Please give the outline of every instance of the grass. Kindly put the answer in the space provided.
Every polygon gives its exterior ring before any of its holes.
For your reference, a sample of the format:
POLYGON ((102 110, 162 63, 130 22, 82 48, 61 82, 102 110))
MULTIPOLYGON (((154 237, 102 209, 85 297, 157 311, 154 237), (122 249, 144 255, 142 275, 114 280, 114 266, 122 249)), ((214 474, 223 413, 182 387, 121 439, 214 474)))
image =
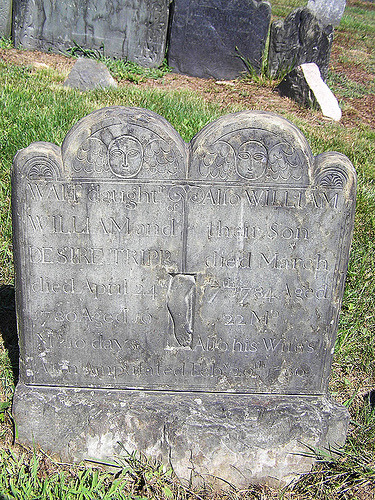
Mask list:
POLYGON ((102 50, 97 50, 85 49, 75 43, 72 47, 66 51, 67 55, 75 57, 82 57, 91 58, 101 62, 107 66, 113 77, 119 80, 127 80, 134 83, 139 83, 147 80, 148 79, 156 79, 160 78, 171 71, 166 62, 166 60, 164 60, 161 66, 156 68, 143 68, 131 61, 126 61, 119 59, 112 59, 109 57, 105 56, 104 46, 102 50))
POLYGON ((1 450, 0 455, 0 491, 4 500, 48 500, 52 499, 71 500, 90 500, 94 499, 113 500, 142 500, 146 497, 136 494, 136 486, 127 478, 128 471, 124 468, 117 474, 112 474, 97 469, 88 469, 83 466, 66 467, 54 465, 54 471, 49 470, 53 464, 47 457, 28 452, 17 454, 13 451, 1 450))
MULTIPOLYGON (((108 470, 98 465, 92 467, 58 464, 42 453, 13 447, 11 443, 14 435, 10 404, 17 372, 18 351, 14 338, 14 302, 10 199, 10 170, 15 152, 38 139, 60 144, 67 132, 76 121, 94 110, 109 105, 141 106, 165 116, 187 142, 207 123, 222 115, 246 107, 234 100, 233 104, 224 106, 212 99, 205 99, 193 91, 176 91, 126 84, 116 89, 92 91, 85 93, 61 87, 62 77, 54 72, 0 63, 0 325, 3 341, 0 351, 0 497, 12 499, 56 498, 67 499, 140 499, 144 498, 265 499, 375 499, 375 416, 373 392, 375 385, 375 125, 345 126, 316 119, 317 115, 292 112, 280 103, 280 113, 297 125, 306 136, 315 154, 325 151, 338 150, 348 156, 358 172, 358 192, 354 236, 337 339, 330 387, 334 397, 346 405, 351 413, 350 432, 345 446, 334 460, 321 453, 312 472, 287 489, 278 491, 263 487, 252 487, 242 492, 233 490, 220 496, 209 489, 192 492, 178 484, 171 471, 143 457, 125 454, 119 458, 114 470, 108 470)), ((329 82, 347 112, 375 94, 374 81, 375 11, 371 3, 349 0, 343 20, 335 35, 334 52, 329 82)), ((116 78, 136 83, 165 74, 166 67, 149 74, 129 63, 103 61, 110 65, 116 78)), ((274 17, 284 16, 296 7, 307 2, 281 1, 272 2, 274 17)), ((259 79, 248 92, 257 91, 260 95, 268 83, 259 79)), ((0 48, 9 49, 8 41, 0 40, 0 48)))

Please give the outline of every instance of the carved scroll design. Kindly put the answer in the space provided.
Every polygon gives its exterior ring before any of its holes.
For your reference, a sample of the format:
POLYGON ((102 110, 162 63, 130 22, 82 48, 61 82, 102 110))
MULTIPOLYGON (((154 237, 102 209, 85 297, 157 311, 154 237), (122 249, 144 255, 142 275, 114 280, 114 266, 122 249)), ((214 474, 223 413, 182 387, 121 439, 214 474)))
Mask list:
POLYGON ((142 51, 142 56, 153 65, 156 65, 162 51, 160 47, 164 45, 164 40, 163 36, 165 32, 168 20, 168 0, 152 0, 148 7, 149 11, 148 16, 149 16, 144 45, 142 51))
POLYGON ((176 152, 171 144, 166 141, 159 139, 149 141, 145 148, 145 168, 152 174, 178 174, 179 165, 176 152))
POLYGON ((230 175, 234 173, 235 157, 235 152, 231 145, 228 142, 219 140, 209 148, 204 155, 202 161, 199 166, 199 173, 203 178, 207 178, 223 180, 227 180, 230 175))

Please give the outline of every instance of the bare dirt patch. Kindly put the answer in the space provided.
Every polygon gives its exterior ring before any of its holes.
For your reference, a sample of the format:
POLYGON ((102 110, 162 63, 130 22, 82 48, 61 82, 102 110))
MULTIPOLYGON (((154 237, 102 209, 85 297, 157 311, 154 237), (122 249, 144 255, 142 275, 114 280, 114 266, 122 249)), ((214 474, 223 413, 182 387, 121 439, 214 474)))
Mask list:
MULTIPOLYGON (((291 112, 315 124, 327 122, 321 113, 303 108, 288 98, 281 98, 274 90, 275 83, 266 82, 262 84, 246 79, 240 79, 229 82, 216 82, 211 79, 203 79, 171 73, 158 80, 148 80, 137 85, 146 88, 158 88, 168 90, 188 90, 197 92, 205 101, 217 103, 224 111, 228 108, 234 106, 239 109, 255 109, 283 113, 291 112)), ((32 67, 36 71, 48 68, 58 72, 65 77, 74 65, 76 59, 57 54, 13 49, 0 49, 0 60, 10 64, 32 67)), ((375 124, 375 95, 371 94, 358 98, 347 98, 342 100, 344 109, 341 124, 350 127, 365 123, 371 125, 375 124)), ((334 47, 332 54, 332 66, 334 70, 344 74, 354 81, 361 83, 370 82, 373 77, 364 71, 361 67, 353 66, 348 67, 338 61, 338 53, 334 47)), ((136 85, 123 80, 119 85, 126 86, 136 85)))
POLYGON ((23 66, 29 66, 38 69, 52 69, 64 75, 68 73, 75 63, 75 59, 63 56, 63 55, 49 53, 45 53, 38 51, 31 51, 12 49, 0 49, 0 60, 10 64, 13 64, 23 66))

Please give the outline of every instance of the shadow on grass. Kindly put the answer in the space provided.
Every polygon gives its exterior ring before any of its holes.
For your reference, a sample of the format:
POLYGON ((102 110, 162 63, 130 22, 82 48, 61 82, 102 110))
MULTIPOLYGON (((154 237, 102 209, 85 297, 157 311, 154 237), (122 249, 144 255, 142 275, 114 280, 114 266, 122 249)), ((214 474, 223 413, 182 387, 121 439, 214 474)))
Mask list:
POLYGON ((15 300, 15 293, 14 286, 8 285, 0 285, 0 333, 3 339, 4 345, 8 353, 12 368, 15 383, 18 383, 19 369, 19 348, 16 323, 15 300))

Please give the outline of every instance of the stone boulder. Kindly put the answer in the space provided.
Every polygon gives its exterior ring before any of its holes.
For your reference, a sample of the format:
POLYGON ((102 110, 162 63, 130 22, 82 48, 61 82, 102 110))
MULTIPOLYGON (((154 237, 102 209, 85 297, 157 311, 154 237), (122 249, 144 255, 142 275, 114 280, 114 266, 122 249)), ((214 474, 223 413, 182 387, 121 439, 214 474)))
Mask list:
POLYGON ((99 88, 117 87, 117 82, 114 80, 105 64, 91 59, 83 58, 79 58, 72 69, 64 83, 64 86, 72 88, 76 88, 83 91, 99 88))

